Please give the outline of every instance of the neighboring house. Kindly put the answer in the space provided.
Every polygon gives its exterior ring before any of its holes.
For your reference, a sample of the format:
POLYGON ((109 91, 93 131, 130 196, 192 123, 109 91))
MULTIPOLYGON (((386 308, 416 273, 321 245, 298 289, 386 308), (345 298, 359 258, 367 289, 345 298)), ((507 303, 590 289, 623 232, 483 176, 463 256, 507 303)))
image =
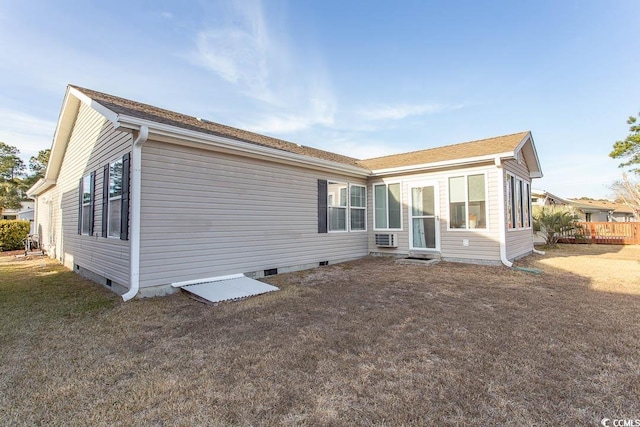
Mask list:
POLYGON ((569 204, 575 208, 580 219, 587 222, 630 222, 635 220, 632 208, 623 204, 602 200, 578 199, 568 199, 569 204))
POLYGON ((20 201, 21 207, 18 209, 5 209, 1 211, 1 215, 0 219, 9 220, 15 220, 19 219, 28 220, 33 220, 33 212, 35 204, 33 201, 20 201))
POLYGON ((635 221, 633 209, 625 204, 617 203, 605 200, 575 199, 562 198, 544 190, 532 189, 532 202, 533 206, 569 206, 573 207, 580 221, 587 222, 631 222, 635 221))
POLYGON ((28 191, 36 201, 36 228, 45 249, 70 268, 131 297, 158 295, 170 292, 172 283, 244 273, 254 277, 335 263, 378 253, 398 256, 439 257, 446 260, 506 264, 533 251, 530 180, 543 175, 530 131, 422 151, 361 160, 279 140, 82 88, 69 86, 64 100, 45 177, 28 191))
POLYGON ((549 192, 544 190, 532 189, 532 202, 533 206, 548 206, 565 205, 569 205, 568 199, 564 199, 549 192))

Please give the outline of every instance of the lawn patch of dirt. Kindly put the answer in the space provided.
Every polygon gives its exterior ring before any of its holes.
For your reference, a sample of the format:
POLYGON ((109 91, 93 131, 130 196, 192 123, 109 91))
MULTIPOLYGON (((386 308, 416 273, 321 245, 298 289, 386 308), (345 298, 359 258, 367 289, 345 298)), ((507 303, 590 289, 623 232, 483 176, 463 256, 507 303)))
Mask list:
POLYGON ((117 296, 44 258, 28 260, 0 259, 0 425, 331 425, 598 425, 603 417, 640 419, 640 248, 564 245, 542 256, 532 255, 516 263, 544 271, 539 275, 497 267, 442 262, 429 266, 395 264, 393 259, 371 258, 265 279, 282 290, 240 301, 212 305, 199 303, 182 294, 123 303, 117 296))

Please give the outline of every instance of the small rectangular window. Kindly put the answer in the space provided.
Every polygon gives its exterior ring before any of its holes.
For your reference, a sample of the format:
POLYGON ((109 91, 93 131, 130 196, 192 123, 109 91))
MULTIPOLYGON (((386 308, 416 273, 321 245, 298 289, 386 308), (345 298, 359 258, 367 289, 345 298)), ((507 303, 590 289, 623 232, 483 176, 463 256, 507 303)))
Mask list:
POLYGON ((347 231, 347 205, 348 207, 347 191, 348 187, 346 183, 328 182, 328 207, 329 231, 347 231))
POLYGON ((394 183, 392 184, 380 184, 374 185, 374 224, 376 229, 402 229, 401 192, 401 188, 400 183, 394 183))
POLYGON ((108 237, 120 237, 121 225, 122 205, 123 163, 121 158, 116 161, 109 164, 109 175, 108 212, 108 237))
POLYGON ((466 220, 465 193, 465 180, 463 176, 459 177, 455 177, 449 178, 449 194, 450 228, 467 228, 466 220))
POLYGON ((516 229, 531 228, 532 223, 531 214, 531 207, 532 201, 530 183, 507 173, 506 176, 506 192, 505 196, 507 219, 507 229, 516 229))
POLYGON ((449 227, 453 229, 485 229, 487 225, 485 174, 477 174, 475 175, 461 176, 449 178, 449 227))
POLYGON ((358 185, 350 185, 350 229, 353 231, 362 231, 366 230, 366 187, 358 185))
POLYGON ((91 235, 91 224, 93 212, 92 206, 93 184, 92 175, 88 175, 83 177, 82 182, 82 197, 81 222, 81 234, 86 235, 91 235))
POLYGON ((524 201, 523 205, 524 211, 524 227, 529 228, 531 224, 531 209, 530 205, 531 201, 530 190, 530 183, 524 183, 524 195, 523 199, 524 201))

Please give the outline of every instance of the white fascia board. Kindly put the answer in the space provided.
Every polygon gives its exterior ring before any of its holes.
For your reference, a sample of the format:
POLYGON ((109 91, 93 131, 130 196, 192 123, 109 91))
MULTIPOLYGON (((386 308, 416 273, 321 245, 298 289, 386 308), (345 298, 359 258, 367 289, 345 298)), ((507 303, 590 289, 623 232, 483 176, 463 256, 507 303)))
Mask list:
POLYGON ((514 151, 516 153, 523 147, 528 140, 532 138, 531 134, 532 133, 528 132, 527 133, 519 143, 516 147, 514 151))
POLYGON ((118 129, 118 114, 100 104, 91 98, 74 88, 70 88, 70 93, 74 95, 79 100, 98 112, 102 115, 108 120, 118 129))
POLYGON ((511 152, 504 152, 495 154, 458 159, 422 164, 397 167, 374 170, 372 172, 372 176, 376 176, 396 173, 417 172, 425 170, 432 169, 455 166, 463 166, 485 162, 495 162, 496 158, 504 159, 513 158, 515 153, 511 152))
POLYGON ((538 170, 530 173, 530 178, 542 178, 543 175, 540 162, 531 132, 528 132, 516 148, 514 152, 516 153, 524 147, 527 142, 530 142, 531 150, 533 154, 537 169, 538 170))
POLYGON ((31 196, 40 194, 56 184, 61 165, 72 130, 80 107, 80 103, 84 103, 97 111, 107 119, 113 123, 116 128, 118 127, 117 118, 117 114, 91 99, 78 90, 69 86, 64 98, 53 138, 50 157, 43 180, 36 183, 27 191, 27 195, 31 196))
POLYGON ((348 174, 369 177, 372 173, 367 169, 312 157, 276 149, 234 139, 171 126, 152 121, 121 115, 117 118, 120 126, 137 129, 141 126, 148 126, 150 134, 189 141, 201 146, 228 149, 247 154, 258 155, 262 158, 268 158, 287 161, 294 164, 303 164, 337 171, 348 174))
POLYGON ((53 138, 50 156, 45 172, 44 178, 35 183, 27 192, 28 196, 38 195, 45 191, 56 183, 70 134, 72 130, 79 107, 79 101, 73 91, 78 92, 69 87, 63 101, 53 138))
POLYGON ((27 196, 31 197, 40 195, 50 188, 56 184, 56 180, 39 179, 33 186, 27 190, 27 196))

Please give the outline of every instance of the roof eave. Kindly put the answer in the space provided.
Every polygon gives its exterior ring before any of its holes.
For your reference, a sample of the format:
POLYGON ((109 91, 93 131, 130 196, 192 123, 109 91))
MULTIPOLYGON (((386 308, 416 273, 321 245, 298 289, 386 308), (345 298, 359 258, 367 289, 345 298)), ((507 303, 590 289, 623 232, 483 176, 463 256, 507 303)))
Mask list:
POLYGON ((171 139, 185 140, 205 147, 223 149, 228 149, 250 155, 298 164, 332 170, 338 172, 365 177, 371 176, 371 170, 364 168, 289 152, 221 136, 204 133, 125 115, 118 115, 117 121, 121 127, 136 130, 143 126, 148 126, 150 134, 171 139))
POLYGON ((504 152, 500 153, 466 158, 449 160, 437 162, 395 167, 390 168, 376 169, 372 170, 372 175, 377 176, 398 173, 417 172, 421 171, 448 167, 457 166, 471 166, 480 163, 493 162, 497 156, 502 159, 514 158, 513 152, 504 152))
POLYGON ((28 189, 26 193, 28 197, 32 198, 40 195, 47 190, 56 184, 56 180, 46 179, 43 178, 37 181, 33 186, 28 189))
POLYGON ((529 130, 525 135, 519 143, 514 150, 514 153, 517 153, 523 149, 528 142, 529 142, 531 149, 530 157, 534 159, 527 158, 527 164, 530 171, 529 178, 542 178, 543 174, 540 162, 531 132, 529 130), (533 160, 533 168, 532 165, 530 160, 533 160))
POLYGON ((43 179, 37 182, 26 192, 30 197, 44 191, 56 183, 66 148, 79 108, 81 100, 79 96, 81 93, 69 86, 65 94, 53 138, 50 155, 43 179))

